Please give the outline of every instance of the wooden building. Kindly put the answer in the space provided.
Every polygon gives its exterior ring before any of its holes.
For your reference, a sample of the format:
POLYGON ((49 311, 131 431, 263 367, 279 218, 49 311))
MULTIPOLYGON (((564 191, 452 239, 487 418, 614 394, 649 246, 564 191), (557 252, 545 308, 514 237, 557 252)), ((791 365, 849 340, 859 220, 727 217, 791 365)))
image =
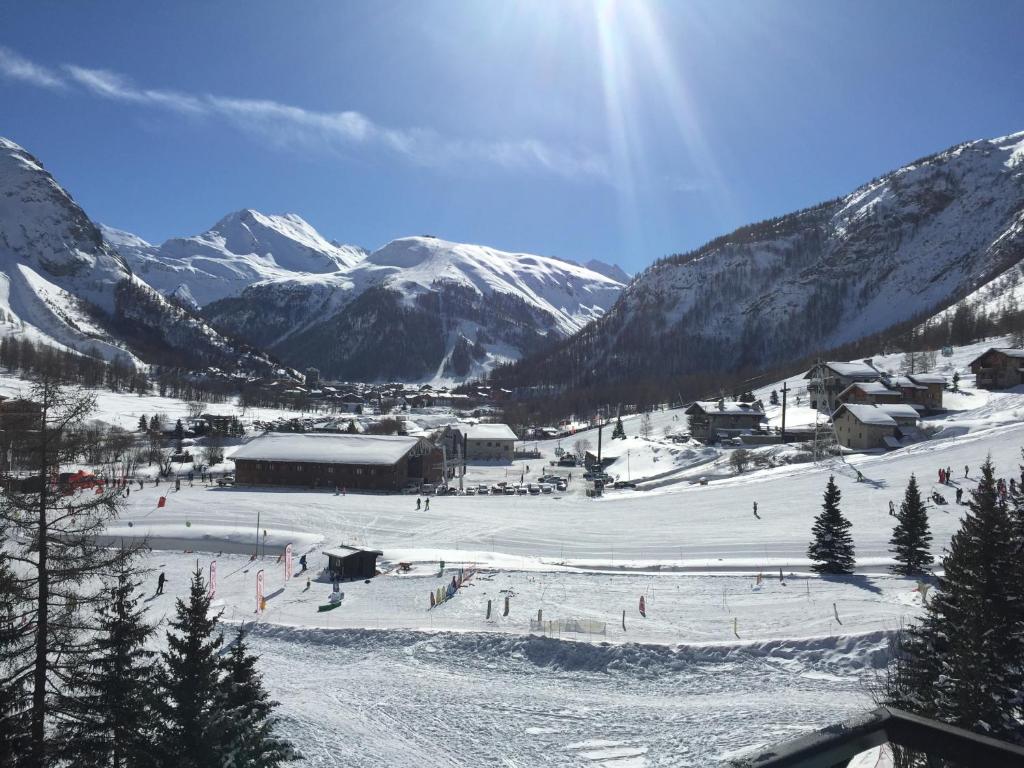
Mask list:
POLYGON ((839 404, 838 398, 852 383, 877 381, 882 377, 882 373, 876 369, 870 360, 859 362, 818 361, 803 377, 808 380, 807 388, 811 407, 829 413, 833 412, 839 404))
POLYGON ((1005 389, 1024 384, 1024 349, 1004 348, 991 348, 970 363, 970 367, 976 378, 976 387, 984 389, 1005 389))
POLYGON ((376 558, 383 556, 383 552, 378 550, 367 550, 344 545, 339 545, 323 552, 328 558, 328 572, 332 579, 340 581, 365 579, 372 578, 376 575, 376 558))
POLYGON ((718 401, 695 401, 684 412, 689 418, 690 433, 694 439, 707 443, 712 443, 725 437, 735 437, 744 433, 759 431, 766 417, 761 405, 757 403, 727 402, 723 399, 718 401))
POLYGON ((442 472, 441 451, 424 438, 399 436, 317 433, 267 433, 241 446, 234 455, 236 482, 243 485, 273 485, 319 487, 396 492, 411 483, 440 482, 442 472))

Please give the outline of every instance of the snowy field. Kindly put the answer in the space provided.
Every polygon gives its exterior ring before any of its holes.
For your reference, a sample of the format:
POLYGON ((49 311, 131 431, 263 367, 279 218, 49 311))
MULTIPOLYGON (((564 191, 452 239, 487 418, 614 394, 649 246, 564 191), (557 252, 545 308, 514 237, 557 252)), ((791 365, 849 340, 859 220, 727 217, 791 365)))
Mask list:
MULTIPOLYGON (((730 449, 669 441, 687 428, 681 410, 652 413, 649 439, 640 437, 640 416, 623 418, 628 439, 613 442, 605 429, 603 451, 618 458, 610 472, 639 482, 639 490, 608 491, 601 499, 588 498, 577 468, 566 492, 537 496, 432 496, 430 509, 416 509, 416 497, 289 489, 224 488, 163 482, 132 491, 112 538, 147 536, 153 550, 145 559, 150 594, 159 570, 168 575, 167 594, 149 599, 154 621, 165 621, 197 564, 207 574, 211 559, 218 564, 217 606, 230 624, 248 623, 271 690, 282 703, 286 729, 314 765, 485 765, 704 766, 871 707, 870 689, 893 631, 917 615, 922 602, 915 581, 889 576, 890 501, 900 503, 910 473, 916 474, 926 497, 938 489, 951 503, 928 506, 937 554, 957 528, 964 508, 952 503, 957 486, 969 492, 987 455, 1004 477, 1018 475, 1024 441, 1024 392, 976 391, 964 366, 991 343, 956 349, 953 358, 939 358, 939 372, 961 371, 963 392, 944 396, 949 411, 924 422, 933 439, 886 453, 853 454, 820 462, 790 463, 798 449, 772 445, 751 451, 772 466, 735 474, 729 463, 730 449), (859 572, 850 578, 821 578, 806 572, 809 531, 829 475, 835 474, 856 547, 859 572), (332 587, 317 576, 327 562, 322 550, 343 543, 382 549, 382 577, 343 585, 342 606, 320 613, 332 587), (428 597, 462 568, 476 571, 453 599, 431 610, 428 597), (310 571, 287 580, 277 556, 288 542, 309 560, 310 571), (545 621, 592 621, 586 630, 533 625, 539 610, 545 621), (268 607, 255 611, 255 578, 264 569, 268 607), (937 471, 951 466, 953 486, 938 486, 937 471), (249 561, 258 540, 263 557, 249 561)), ((535 443, 544 458, 469 466, 466 484, 535 481, 557 450, 584 438, 596 449, 596 429, 566 439, 535 443)), ((166 399, 101 396, 102 416, 115 416, 131 402, 123 423, 130 427, 140 412, 176 414, 166 399)), ((803 380, 794 376, 787 424, 811 423, 803 380)), ((755 391, 764 401, 779 382, 755 391)), ((898 355, 875 362, 896 369, 898 355)), ((781 409, 768 407, 769 419, 777 424, 781 409)))

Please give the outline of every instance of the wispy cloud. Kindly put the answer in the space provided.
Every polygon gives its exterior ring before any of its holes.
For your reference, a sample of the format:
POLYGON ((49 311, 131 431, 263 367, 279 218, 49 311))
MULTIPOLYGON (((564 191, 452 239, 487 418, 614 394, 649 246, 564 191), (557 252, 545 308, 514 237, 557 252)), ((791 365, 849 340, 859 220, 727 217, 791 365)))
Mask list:
POLYGON ((72 86, 104 99, 224 120, 244 131, 256 134, 277 146, 334 151, 357 147, 378 147, 421 166, 470 169, 484 165, 512 171, 539 172, 565 177, 608 181, 608 165, 603 155, 556 146, 536 139, 496 140, 448 137, 430 129, 420 127, 398 128, 380 125, 364 114, 354 111, 323 112, 270 100, 239 98, 138 87, 130 78, 116 72, 67 64, 59 73, 38 65, 0 46, 0 75, 42 87, 57 89, 72 86))
POLYGON ((21 81, 44 88, 59 89, 65 87, 65 83, 58 74, 46 68, 28 60, 6 47, 0 45, 0 76, 7 79, 21 81))

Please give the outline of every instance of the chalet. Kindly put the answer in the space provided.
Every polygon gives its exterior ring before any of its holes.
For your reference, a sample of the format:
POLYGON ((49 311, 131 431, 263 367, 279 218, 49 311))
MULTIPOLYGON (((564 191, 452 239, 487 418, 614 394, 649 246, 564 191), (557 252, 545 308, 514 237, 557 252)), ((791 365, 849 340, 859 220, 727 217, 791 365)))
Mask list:
POLYGON ((970 363, 970 367, 976 378, 976 387, 984 389, 1005 389, 1024 384, 1024 349, 1006 348, 991 348, 970 363))
POLYGON ((323 487, 396 492, 412 482, 439 482, 442 472, 441 452, 426 439, 413 437, 351 434, 313 433, 278 433, 270 432, 254 439, 239 448, 233 456, 237 483, 244 485, 273 485, 323 487))
POLYGON ((812 408, 831 413, 838 405, 838 396, 853 383, 878 381, 883 376, 874 366, 870 359, 860 362, 817 362, 803 377, 808 380, 807 388, 812 408))
POLYGON ((895 448, 900 446, 900 439, 907 438, 919 439, 921 435, 917 427, 919 415, 915 408, 907 404, 884 404, 876 405, 853 403, 840 404, 832 417, 837 439, 842 446, 856 450, 868 450, 880 448, 895 448))
POLYGON ((745 432, 759 431, 765 418, 764 410, 759 403, 730 402, 720 401, 696 401, 683 412, 689 416, 690 435, 695 439, 707 443, 712 443, 724 437, 733 437, 745 432))
POLYGON ((465 459, 472 461, 492 461, 511 462, 514 456, 514 445, 517 440, 517 436, 506 424, 492 423, 481 423, 464 428, 465 459))
POLYGON ((854 403, 874 405, 884 403, 900 403, 903 399, 903 395, 899 390, 891 388, 881 381, 865 381, 861 382, 854 382, 836 396, 837 404, 854 403))
POLYGON ((946 378, 939 374, 921 373, 892 378, 890 383, 901 391, 903 401, 927 412, 934 412, 943 410, 943 394, 946 384, 946 378))
POLYGON ((338 581, 368 579, 376 575, 376 559, 383 556, 383 552, 378 550, 366 550, 344 545, 339 546, 323 551, 328 558, 328 572, 332 579, 338 581))

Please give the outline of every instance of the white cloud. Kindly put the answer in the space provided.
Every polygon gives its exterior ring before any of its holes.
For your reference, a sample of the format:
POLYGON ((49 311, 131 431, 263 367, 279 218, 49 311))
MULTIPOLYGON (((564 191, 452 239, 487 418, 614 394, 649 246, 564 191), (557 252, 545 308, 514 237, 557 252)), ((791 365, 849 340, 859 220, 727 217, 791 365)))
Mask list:
POLYGON ((44 67, 27 60, 8 48, 0 45, 0 76, 10 79, 22 81, 45 88, 58 89, 65 87, 65 83, 58 74, 44 67))
POLYGON ((27 60, 6 48, 0 47, 0 75, 46 88, 64 88, 71 83, 100 98, 226 120, 240 129, 257 134, 277 146, 324 150, 339 150, 354 147, 378 147, 423 166, 472 169, 484 165, 513 171, 542 172, 569 178, 609 179, 608 163, 602 155, 563 148, 535 139, 509 140, 469 139, 446 137, 430 129, 418 127, 396 128, 379 125, 366 115, 355 111, 320 112, 274 101, 209 95, 196 95, 167 90, 140 88, 121 73, 69 64, 63 67, 66 77, 27 60))

